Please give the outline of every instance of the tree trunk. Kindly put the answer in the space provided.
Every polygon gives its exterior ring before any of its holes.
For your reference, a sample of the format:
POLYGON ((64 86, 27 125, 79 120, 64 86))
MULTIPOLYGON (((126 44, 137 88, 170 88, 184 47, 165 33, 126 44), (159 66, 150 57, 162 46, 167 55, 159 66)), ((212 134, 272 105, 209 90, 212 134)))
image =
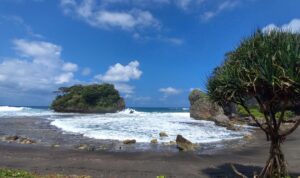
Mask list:
POLYGON ((273 138, 271 137, 270 155, 265 167, 264 168, 261 173, 260 176, 262 178, 284 178, 288 176, 287 165, 285 161, 284 155, 281 149, 281 142, 280 137, 273 138))

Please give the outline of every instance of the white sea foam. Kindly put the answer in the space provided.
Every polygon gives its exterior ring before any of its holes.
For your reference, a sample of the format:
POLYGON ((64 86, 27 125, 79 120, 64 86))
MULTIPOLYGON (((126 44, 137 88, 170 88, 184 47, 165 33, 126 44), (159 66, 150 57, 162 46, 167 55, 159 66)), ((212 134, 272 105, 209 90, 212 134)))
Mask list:
POLYGON ((23 107, 18 107, 4 106, 0 106, 0 112, 6 112, 17 111, 21 111, 27 108, 23 107))
POLYGON ((35 109, 27 107, 20 107, 4 106, 0 106, 0 117, 16 117, 23 116, 21 117, 31 116, 44 116, 53 115, 54 113, 53 111, 46 109, 35 109))
POLYGON ((159 142, 165 142, 174 141, 179 133, 194 143, 203 143, 240 138, 244 135, 247 130, 238 132, 234 131, 230 131, 222 127, 217 126, 212 122, 195 120, 189 117, 189 112, 174 112, 170 110, 167 112, 145 112, 128 109, 117 113, 101 114, 74 114, 70 113, 64 114, 54 112, 48 109, 42 109, 23 107, 0 106, 0 117, 20 117, 29 116, 27 117, 36 116, 51 120, 51 124, 67 133, 71 133, 82 134, 87 137, 99 139, 119 140, 121 141, 127 139, 136 139, 137 142, 145 142, 149 143, 152 139, 157 138, 159 142), (163 131, 167 133, 170 136, 163 138, 159 138, 159 133, 163 131))
POLYGON ((241 138, 245 133, 244 131, 238 132, 230 131, 222 127, 218 127, 212 122, 195 120, 190 117, 188 112, 171 112, 167 113, 157 112, 143 112, 135 111, 130 114, 131 108, 118 113, 110 114, 79 115, 72 117, 54 117, 51 124, 67 132, 82 134, 87 137, 99 139, 108 139, 117 140, 134 139, 138 142, 150 142, 151 139, 157 138, 159 142, 168 142, 175 139, 179 133, 194 143, 204 143, 232 139, 241 138), (170 137, 159 138, 159 133, 163 131, 166 132, 170 137))

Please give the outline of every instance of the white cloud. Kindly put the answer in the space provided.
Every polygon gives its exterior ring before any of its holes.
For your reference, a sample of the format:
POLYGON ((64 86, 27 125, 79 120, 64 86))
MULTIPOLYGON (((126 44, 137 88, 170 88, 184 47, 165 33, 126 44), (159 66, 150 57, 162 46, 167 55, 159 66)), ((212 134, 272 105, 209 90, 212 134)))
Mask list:
POLYGON ((166 96, 172 95, 176 95, 181 93, 181 90, 171 87, 166 87, 168 88, 160 88, 159 91, 161 92, 166 96))
POLYGON ((48 42, 40 41, 32 41, 21 39, 13 40, 14 48, 17 52, 19 57, 15 59, 7 58, 3 59, 0 63, 0 87, 2 88, 11 89, 12 87, 16 90, 23 91, 46 91, 50 92, 57 88, 59 84, 67 84, 73 81, 74 72, 78 65, 67 62, 64 62, 61 58, 61 54, 62 48, 59 46, 48 42))
POLYGON ((83 69, 81 73, 83 76, 87 76, 91 74, 91 69, 86 67, 86 68, 83 69))
POLYGON ((97 78, 104 82, 127 82, 133 79, 139 79, 142 74, 142 72, 139 68, 139 62, 137 61, 132 61, 127 65, 125 66, 119 63, 115 64, 114 66, 110 66, 108 71, 103 75, 98 75, 97 78))
POLYGON ((78 68, 77 64, 72 63, 68 62, 64 64, 62 69, 64 70, 62 71, 71 72, 75 72, 79 69, 78 68))
POLYGON ((56 77, 55 78, 55 83, 58 84, 62 84, 67 83, 72 80, 72 79, 74 75, 73 73, 69 72, 68 73, 64 73, 56 77))
MULTIPOLYGON (((157 19, 153 17, 153 15, 148 11, 136 9, 122 10, 123 11, 113 10, 108 10, 103 7, 103 3, 97 4, 95 0, 82 0, 81 3, 74 0, 61 0, 61 5, 65 13, 71 15, 73 14, 87 23, 92 26, 108 29, 115 27, 124 30, 128 30, 135 31, 139 29, 148 28, 159 28, 159 23, 157 19)), ((107 3, 111 1, 105 1, 107 3)))
POLYGON ((270 24, 263 28, 262 31, 265 32, 269 32, 273 30, 277 30, 288 31, 294 33, 300 33, 300 19, 294 19, 292 20, 288 23, 281 26, 278 26, 274 24, 270 24))
POLYGON ((201 16, 201 18, 203 21, 207 21, 213 18, 224 11, 225 10, 233 9, 233 8, 237 7, 240 3, 240 1, 236 0, 228 0, 224 1, 218 5, 216 9, 213 12, 212 10, 204 12, 201 16))
POLYGON ((116 89, 117 89, 121 92, 126 94, 130 94, 134 93, 134 87, 128 84, 131 80, 136 80, 140 78, 142 74, 142 72, 139 68, 139 62, 135 60, 136 61, 131 61, 129 64, 125 65, 118 63, 114 65, 109 67, 109 68, 104 75, 100 74, 96 75, 94 78, 102 82, 111 83, 115 85, 116 89))
POLYGON ((114 83, 115 88, 119 91, 128 95, 128 94, 132 94, 134 93, 134 89, 135 87, 130 85, 126 83, 114 83))
POLYGON ((189 90, 190 92, 194 90, 200 90, 201 92, 201 89, 199 88, 190 88, 189 90))

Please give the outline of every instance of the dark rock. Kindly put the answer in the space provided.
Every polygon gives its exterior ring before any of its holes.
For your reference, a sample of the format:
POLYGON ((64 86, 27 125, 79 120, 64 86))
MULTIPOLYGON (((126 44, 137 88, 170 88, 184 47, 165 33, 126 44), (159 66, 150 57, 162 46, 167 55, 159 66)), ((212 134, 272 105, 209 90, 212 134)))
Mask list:
POLYGON ((88 147, 88 145, 86 144, 81 144, 77 146, 77 149, 82 150, 86 150, 88 147))
POLYGON ((4 138, 4 140, 9 141, 15 141, 19 139, 20 137, 16 135, 12 135, 14 136, 8 136, 4 138))
POLYGON ((158 142, 158 140, 156 139, 152 139, 150 142, 150 143, 155 144, 159 143, 158 142))
POLYGON ((130 110, 130 114, 133 114, 135 112, 132 110, 130 110))
POLYGON ((209 99, 207 95, 199 90, 196 89, 191 92, 189 96, 190 106, 190 115, 192 118, 199 119, 210 120, 214 117, 221 113, 222 113, 222 111, 220 107, 213 103, 209 101, 209 99))
POLYGON ((191 151, 195 150, 193 143, 188 140, 181 135, 177 135, 176 141, 177 145, 177 148, 182 151, 191 151))
POLYGON ((159 135, 161 137, 168 137, 168 136, 166 132, 160 132, 159 135))
POLYGON ((35 141, 28 138, 20 138, 19 141, 19 143, 24 144, 32 144, 37 143, 35 141))
POLYGON ((134 139, 126 139, 128 140, 124 140, 123 143, 124 144, 135 144, 136 142, 136 140, 134 139))

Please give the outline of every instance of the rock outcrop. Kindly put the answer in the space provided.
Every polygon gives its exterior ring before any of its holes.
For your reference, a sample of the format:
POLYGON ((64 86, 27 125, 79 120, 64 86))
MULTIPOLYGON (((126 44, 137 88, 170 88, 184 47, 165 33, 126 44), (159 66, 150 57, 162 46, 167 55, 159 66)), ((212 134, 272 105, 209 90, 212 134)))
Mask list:
POLYGON ((181 135, 177 135, 176 141, 177 145, 177 148, 182 151, 191 151, 195 150, 195 148, 192 142, 191 142, 185 138, 181 135))
POLYGON ((214 103, 210 102, 208 96, 203 92, 197 89, 196 89, 192 91, 189 96, 190 106, 190 116, 193 118, 198 119, 209 120, 213 119, 216 116, 222 113, 222 109, 214 103))
POLYGON ((234 125, 238 122, 235 118, 236 114, 236 109, 234 104, 223 104, 223 107, 219 106, 218 105, 211 102, 206 94, 196 89, 191 92, 189 96, 190 106, 190 116, 195 119, 203 120, 207 120, 215 122, 216 125, 220 126, 225 127, 229 130, 231 130, 236 131, 240 129, 234 125))
POLYGON ((102 84, 100 85, 96 84, 91 85, 76 85, 69 87, 61 87, 57 93, 58 94, 56 98, 52 103, 51 108, 57 112, 65 112, 88 113, 112 113, 123 110, 125 108, 125 104, 124 99, 120 96, 118 91, 114 87, 114 85, 108 84, 102 84))

